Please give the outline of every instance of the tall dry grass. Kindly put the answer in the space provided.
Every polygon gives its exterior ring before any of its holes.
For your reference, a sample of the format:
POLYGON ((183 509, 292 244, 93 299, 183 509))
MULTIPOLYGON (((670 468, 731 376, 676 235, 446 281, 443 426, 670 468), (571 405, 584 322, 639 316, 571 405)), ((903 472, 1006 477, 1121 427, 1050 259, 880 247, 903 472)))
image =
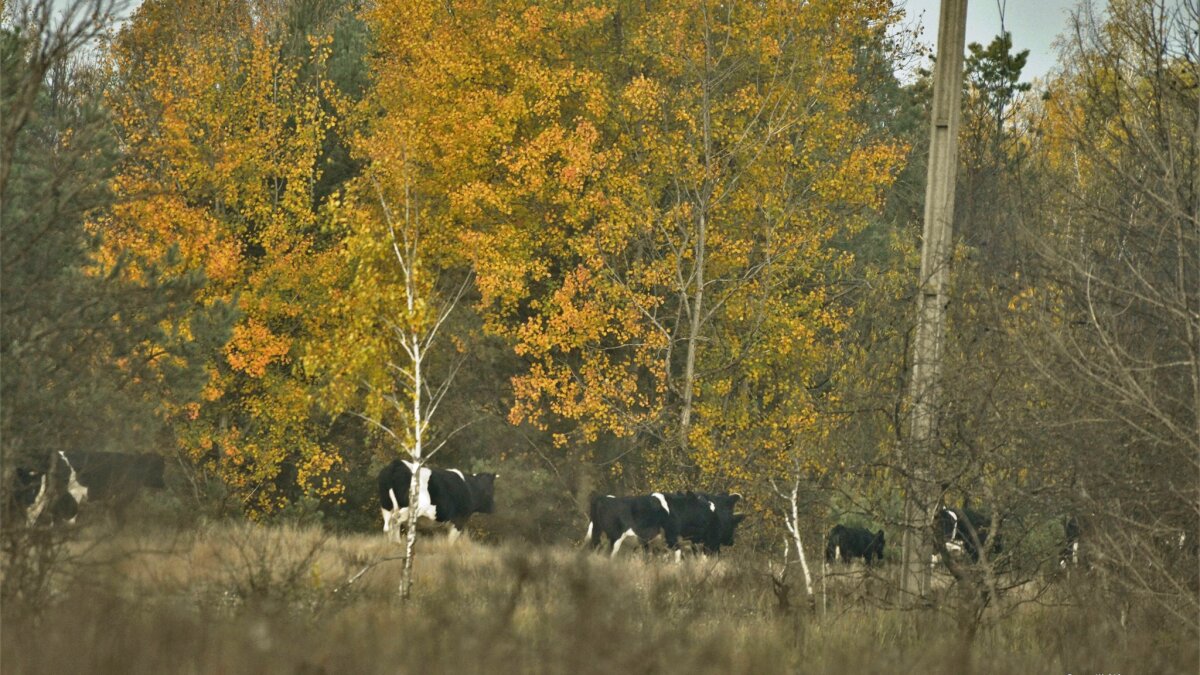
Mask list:
POLYGON ((1200 667, 1200 643, 1149 608, 1108 603, 1085 576, 1061 580, 1045 595, 986 625, 967 642, 953 609, 908 611, 892 608, 882 590, 887 570, 843 569, 814 610, 795 595, 784 612, 764 558, 738 549, 719 560, 690 559, 677 566, 659 556, 628 555, 615 560, 569 547, 527 547, 425 539, 417 561, 415 594, 407 604, 396 599, 401 549, 378 535, 332 536, 318 529, 225 524, 190 530, 83 530, 75 543, 78 565, 56 577, 56 587, 38 611, 5 607, 0 635, 0 665, 5 673, 399 673, 658 673, 895 672, 950 673, 1070 672, 1195 673, 1200 667))

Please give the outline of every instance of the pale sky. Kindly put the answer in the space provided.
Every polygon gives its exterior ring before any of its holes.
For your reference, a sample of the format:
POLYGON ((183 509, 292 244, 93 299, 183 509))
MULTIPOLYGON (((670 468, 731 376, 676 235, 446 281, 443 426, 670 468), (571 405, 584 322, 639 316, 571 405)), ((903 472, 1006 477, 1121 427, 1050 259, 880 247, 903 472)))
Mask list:
MULTIPOLYGON (((986 46, 1001 31, 1000 6, 1004 5, 1004 29, 1012 34, 1014 51, 1029 50, 1029 55, 1023 77, 1025 81, 1044 76, 1056 65, 1057 55, 1053 45, 1054 40, 1068 29, 1071 11, 1080 5, 1080 0, 968 0, 966 43, 977 42, 986 46)), ((895 0, 906 9, 906 24, 920 20, 923 31, 921 41, 931 47, 936 43, 940 0, 895 0)))

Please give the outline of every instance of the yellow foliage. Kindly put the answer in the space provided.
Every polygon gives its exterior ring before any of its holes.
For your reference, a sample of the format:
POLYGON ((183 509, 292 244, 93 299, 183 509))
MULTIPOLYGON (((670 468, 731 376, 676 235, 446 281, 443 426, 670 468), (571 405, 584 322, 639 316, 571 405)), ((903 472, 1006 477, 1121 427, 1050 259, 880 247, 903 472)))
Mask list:
MULTIPOLYGON (((314 207, 313 186, 320 174, 316 165, 331 124, 319 85, 302 77, 300 64, 283 58, 272 6, 226 0, 198 4, 151 0, 142 4, 114 43, 111 65, 121 84, 109 94, 117 125, 128 146, 128 158, 113 185, 118 197, 112 216, 94 224, 105 236, 99 263, 108 266, 132 252, 135 260, 159 265, 179 254, 170 275, 203 271, 206 282, 195 303, 235 302, 242 315, 223 351, 209 355, 210 380, 200 400, 173 412, 180 444, 197 462, 208 463, 252 512, 274 510, 284 503, 276 480, 284 461, 298 465, 301 487, 329 497, 341 489, 327 479, 338 458, 317 445, 320 432, 310 420, 310 385, 300 368, 311 345, 324 341, 326 291, 339 276, 337 256, 315 244, 331 213, 314 207)), ((323 40, 310 41, 313 63, 324 59, 323 40)), ((138 263, 125 268, 135 278, 145 269, 138 263)))

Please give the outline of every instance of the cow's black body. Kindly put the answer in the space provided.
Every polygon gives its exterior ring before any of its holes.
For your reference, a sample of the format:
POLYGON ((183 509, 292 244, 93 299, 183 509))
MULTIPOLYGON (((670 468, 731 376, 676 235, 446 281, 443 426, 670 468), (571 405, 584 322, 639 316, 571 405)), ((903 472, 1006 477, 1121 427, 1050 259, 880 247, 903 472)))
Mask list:
POLYGON ((876 533, 864 528, 850 527, 839 524, 834 526, 828 535, 826 549, 826 560, 831 563, 835 561, 850 562, 855 558, 862 558, 869 565, 876 560, 882 561, 884 555, 885 535, 882 529, 876 533))
POLYGON ((474 513, 490 514, 494 512, 494 485, 495 473, 467 474, 454 470, 432 469, 428 485, 430 499, 436 509, 436 521, 444 523, 451 523, 460 530, 464 529, 469 516, 474 513))
POLYGON ((107 501, 131 498, 142 487, 157 489, 164 489, 164 460, 160 455, 76 451, 66 453, 68 459, 77 473, 79 482, 88 489, 88 499, 92 501, 107 501))
POLYGON ((385 532, 388 528, 387 517, 388 512, 408 507, 412 472, 407 463, 397 459, 385 466, 380 472, 377 479, 379 493, 380 507, 385 513, 385 532))

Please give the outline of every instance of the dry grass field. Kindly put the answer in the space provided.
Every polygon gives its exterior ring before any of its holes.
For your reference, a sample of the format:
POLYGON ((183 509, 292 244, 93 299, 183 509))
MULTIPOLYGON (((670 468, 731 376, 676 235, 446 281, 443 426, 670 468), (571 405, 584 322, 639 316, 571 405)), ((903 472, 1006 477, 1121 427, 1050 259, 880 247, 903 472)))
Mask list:
POLYGON ((764 556, 738 548, 718 560, 694 558, 675 565, 661 556, 623 555, 615 560, 569 547, 533 547, 425 538, 420 546, 413 599, 404 604, 395 597, 402 549, 378 535, 332 535, 315 528, 218 524, 183 532, 143 528, 82 530, 69 544, 48 587, 49 598, 34 606, 10 601, 4 609, 0 662, 4 673, 722 673, 1196 673, 1200 666, 1195 638, 1145 607, 1104 607, 1086 577, 1060 580, 1039 598, 999 613, 968 640, 953 609, 895 610, 886 592, 888 570, 841 569, 811 609, 794 572, 788 607, 782 605, 764 556))

